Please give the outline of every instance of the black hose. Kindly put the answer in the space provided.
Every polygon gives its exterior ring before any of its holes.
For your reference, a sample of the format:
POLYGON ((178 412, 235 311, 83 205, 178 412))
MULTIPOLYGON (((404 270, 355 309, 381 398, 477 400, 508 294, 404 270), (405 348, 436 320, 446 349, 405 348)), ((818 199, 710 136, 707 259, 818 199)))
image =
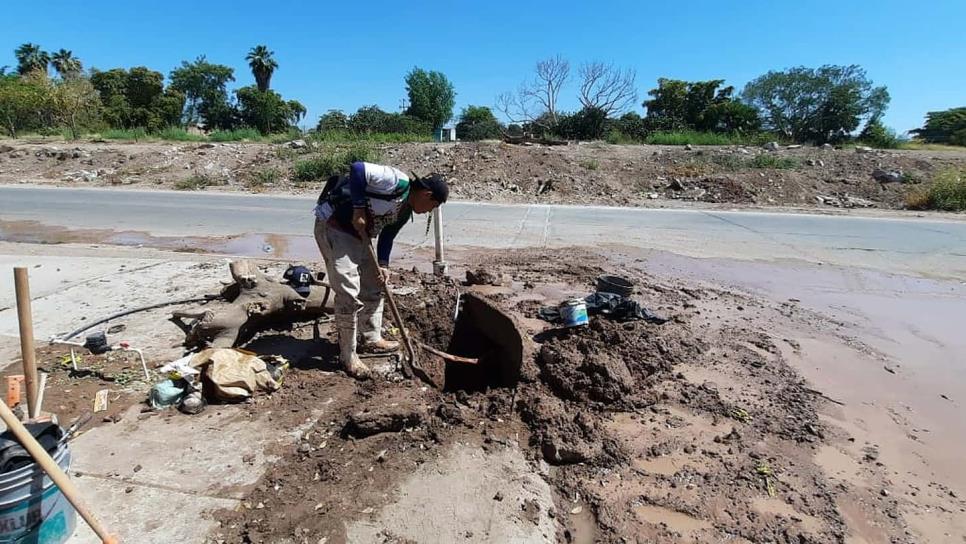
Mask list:
POLYGON ((90 323, 74 331, 66 336, 60 338, 60 340, 68 340, 87 330, 112 320, 132 314, 171 305, 200 302, 205 302, 221 298, 221 295, 206 295, 202 298, 196 298, 164 302, 123 311, 98 320, 90 323))

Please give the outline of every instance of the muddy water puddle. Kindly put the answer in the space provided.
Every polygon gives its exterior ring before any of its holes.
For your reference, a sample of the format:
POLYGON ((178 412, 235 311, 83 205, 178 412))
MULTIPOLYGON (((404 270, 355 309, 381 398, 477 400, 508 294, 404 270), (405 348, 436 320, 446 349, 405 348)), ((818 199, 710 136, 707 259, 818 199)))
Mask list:
POLYGON ((695 532, 713 528, 710 523, 687 514, 663 507, 654 505, 641 505, 634 508, 636 514, 642 522, 648 523, 654 525, 662 525, 673 531, 680 533, 685 536, 693 536, 695 532))
POLYGON ((247 257, 304 261, 318 260, 319 251, 312 236, 299 236, 257 233, 246 233, 228 237, 170 236, 157 236, 137 231, 119 231, 95 229, 73 229, 45 225, 36 221, 0 221, 0 241, 43 244, 84 243, 140 247, 196 253, 206 253, 247 257))

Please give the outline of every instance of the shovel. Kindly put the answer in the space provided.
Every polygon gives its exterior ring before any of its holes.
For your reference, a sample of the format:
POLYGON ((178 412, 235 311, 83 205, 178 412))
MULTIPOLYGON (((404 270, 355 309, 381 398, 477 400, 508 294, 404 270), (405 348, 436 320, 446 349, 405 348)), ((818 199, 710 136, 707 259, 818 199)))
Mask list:
POLYGON ((413 344, 404 324, 389 285, 378 264, 378 260, 371 242, 365 244, 372 264, 378 273, 381 284, 394 321, 400 332, 406 354, 402 359, 402 373, 407 378, 411 378, 414 374, 418 374, 418 377, 433 387, 438 387, 428 376, 419 365, 413 344))

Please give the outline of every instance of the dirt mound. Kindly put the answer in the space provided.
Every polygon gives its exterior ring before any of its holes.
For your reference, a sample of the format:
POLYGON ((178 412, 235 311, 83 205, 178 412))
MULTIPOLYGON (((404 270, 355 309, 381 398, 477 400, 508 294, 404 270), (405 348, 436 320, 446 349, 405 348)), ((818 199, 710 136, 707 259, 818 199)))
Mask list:
MULTIPOLYGON (((522 146, 491 142, 463 142, 455 144, 382 144, 373 149, 373 157, 408 171, 444 173, 449 179, 453 199, 490 202, 664 206, 671 202, 731 203, 770 206, 842 206, 854 201, 886 208, 901 208, 911 185, 929 181, 938 170, 966 165, 966 154, 958 151, 905 151, 879 150, 869 153, 808 147, 767 151, 754 147, 728 146, 702 146, 692 149, 668 146, 611 145, 600 142, 563 146, 522 146)), ((142 187, 315 194, 325 180, 305 181, 295 177, 296 163, 326 155, 326 149, 309 146, 296 150, 284 145, 224 143, 213 144, 173 143, 71 143, 14 141, 0 150, 0 182, 106 186, 131 185, 142 187)))
POLYGON ((630 408, 637 404, 650 404, 654 402, 648 394, 648 379, 656 373, 669 371, 675 362, 694 356, 697 348, 682 346, 680 342, 666 337, 661 325, 649 325, 641 323, 617 323, 594 317, 588 327, 556 330, 546 333, 539 351, 538 362, 541 370, 540 377, 556 395, 567 400, 630 408))

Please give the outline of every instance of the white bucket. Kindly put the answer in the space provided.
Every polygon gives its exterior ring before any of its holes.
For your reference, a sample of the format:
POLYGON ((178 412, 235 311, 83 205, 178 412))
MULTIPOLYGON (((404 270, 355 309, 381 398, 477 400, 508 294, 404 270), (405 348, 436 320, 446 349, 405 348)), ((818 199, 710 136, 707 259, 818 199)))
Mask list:
MULTIPOLYGON (((72 535, 76 526, 76 512, 73 507, 36 462, 16 470, 0 475, 0 544, 60 544, 66 542, 72 535)), ((71 461, 70 449, 66 444, 62 444, 52 455, 53 459, 66 474, 69 470, 71 461)))

